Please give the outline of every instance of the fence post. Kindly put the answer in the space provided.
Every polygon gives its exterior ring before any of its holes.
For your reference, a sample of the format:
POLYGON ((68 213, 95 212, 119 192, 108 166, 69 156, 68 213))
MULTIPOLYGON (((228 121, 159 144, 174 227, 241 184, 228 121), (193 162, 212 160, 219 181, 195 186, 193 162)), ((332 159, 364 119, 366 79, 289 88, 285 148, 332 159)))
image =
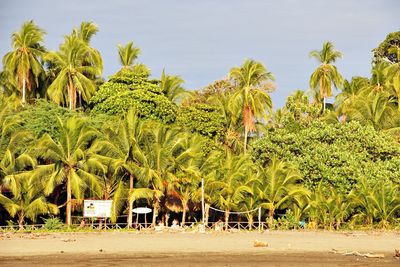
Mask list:
POLYGON ((261 207, 259 207, 258 214, 258 218, 259 226, 258 229, 259 227, 259 232, 261 232, 261 207))

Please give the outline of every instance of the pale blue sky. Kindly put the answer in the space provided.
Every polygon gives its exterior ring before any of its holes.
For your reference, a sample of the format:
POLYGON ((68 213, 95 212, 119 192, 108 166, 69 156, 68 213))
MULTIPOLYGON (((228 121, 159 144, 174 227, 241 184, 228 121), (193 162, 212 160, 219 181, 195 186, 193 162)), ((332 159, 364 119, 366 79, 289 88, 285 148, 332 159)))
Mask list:
POLYGON ((76 0, 61 1, 49 0, 23 1, 19 0, 1 0, 0 5, 0 55, 3 56, 10 48, 10 36, 27 20, 33 19, 48 32, 44 43, 48 49, 57 49, 65 34, 69 34, 74 26, 78 26, 83 21, 93 21, 99 25, 100 31, 92 41, 93 46, 101 51, 105 64, 104 77, 109 76, 119 69, 116 44, 120 43, 124 44, 131 40, 143 50, 138 61, 150 66, 154 77, 159 77, 164 67, 168 73, 180 75, 186 82, 185 87, 189 89, 199 89, 216 80, 225 77, 231 67, 241 64, 245 58, 251 58, 261 61, 276 77, 277 90, 272 95, 275 107, 282 106, 287 96, 296 89, 307 89, 310 75, 316 66, 316 62, 307 56, 312 49, 320 49, 324 41, 329 40, 345 55, 337 64, 340 72, 347 78, 356 75, 370 76, 371 50, 379 44, 389 32, 398 31, 400 24, 400 1, 394 0, 340 0, 336 1, 286 0, 277 1, 201 0, 136 1, 122 0, 107 1, 91 0, 82 1, 76 0))

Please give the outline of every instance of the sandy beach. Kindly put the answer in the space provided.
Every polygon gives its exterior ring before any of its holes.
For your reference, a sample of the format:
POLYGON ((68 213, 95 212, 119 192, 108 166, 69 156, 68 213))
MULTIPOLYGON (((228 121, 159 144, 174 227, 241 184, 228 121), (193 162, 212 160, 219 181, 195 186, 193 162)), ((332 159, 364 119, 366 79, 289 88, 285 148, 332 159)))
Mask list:
POLYGON ((319 232, 297 231, 267 231, 263 233, 253 232, 223 233, 212 232, 206 233, 169 233, 107 232, 73 233, 30 233, 26 234, 16 233, 2 233, 0 240, 0 266, 62 266, 72 264, 76 266, 226 266, 291 266, 295 265, 312 266, 400 266, 400 260, 393 257, 395 248, 400 248, 400 233, 390 232, 319 232), (385 254, 384 258, 379 259, 356 256, 345 256, 344 253, 356 251, 362 253, 385 254), (253 247, 254 239, 268 243, 268 247, 253 247))

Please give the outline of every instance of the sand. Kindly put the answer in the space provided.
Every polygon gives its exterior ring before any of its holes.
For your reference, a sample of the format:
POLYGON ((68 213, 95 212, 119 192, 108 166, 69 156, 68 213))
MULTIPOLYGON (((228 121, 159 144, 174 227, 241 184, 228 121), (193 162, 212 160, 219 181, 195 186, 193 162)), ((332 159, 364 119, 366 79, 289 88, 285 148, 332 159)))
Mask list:
POLYGON ((76 266, 222 266, 267 266, 301 266, 400 266, 400 260, 393 257, 395 248, 400 248, 400 233, 392 232, 355 232, 279 231, 224 233, 211 232, 207 233, 158 233, 118 232, 109 232, 32 234, 8 233, 0 234, 0 266, 62 266, 72 264, 76 266), (344 256, 342 253, 356 251, 363 253, 378 253, 386 255, 383 259, 371 259, 355 256, 344 256), (268 247, 253 247, 254 239, 268 243, 268 247))

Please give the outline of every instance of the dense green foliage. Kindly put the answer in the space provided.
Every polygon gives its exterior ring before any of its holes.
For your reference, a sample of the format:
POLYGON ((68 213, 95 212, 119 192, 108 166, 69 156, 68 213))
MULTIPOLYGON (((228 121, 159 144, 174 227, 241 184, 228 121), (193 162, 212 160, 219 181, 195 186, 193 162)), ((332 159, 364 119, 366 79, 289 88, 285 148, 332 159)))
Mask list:
POLYGON ((219 138, 223 133, 225 129, 224 121, 219 112, 217 107, 205 104, 197 103, 193 103, 193 104, 180 107, 177 117, 176 121, 177 125, 184 127, 192 132, 196 132, 202 135, 212 138, 219 138))
POLYGON ((253 159, 263 165, 268 165, 274 156, 297 165, 303 177, 304 184, 310 189, 314 189, 322 181, 324 188, 332 186, 342 193, 348 192, 356 186, 360 178, 364 177, 368 183, 373 185, 390 180, 396 183, 400 183, 400 146, 390 135, 376 131, 371 127, 363 127, 357 122, 329 124, 317 121, 304 128, 294 130, 283 128, 278 128, 267 131, 262 139, 255 141, 252 145, 252 155, 253 159))
POLYGON ((113 115, 123 115, 132 107, 136 109, 142 117, 157 120, 165 123, 169 123, 175 120, 176 107, 162 92, 158 85, 158 81, 154 80, 149 80, 147 76, 143 75, 139 75, 132 71, 128 70, 125 70, 120 72, 115 76, 110 77, 109 81, 100 86, 99 91, 95 94, 91 100, 91 104, 93 108, 92 113, 103 113, 113 115))
MULTIPOLYGON (((310 77, 311 94, 298 90, 288 97, 284 107, 273 112, 270 94, 275 88, 273 75, 263 63, 247 58, 243 64, 230 69, 227 79, 214 82, 200 91, 186 91, 180 76, 163 73, 159 79, 152 77, 147 65, 134 63, 141 50, 130 42, 118 46, 118 54, 122 67, 105 82, 101 76, 103 62, 100 53, 89 44, 99 28, 92 22, 84 22, 65 37, 58 51, 47 52, 42 44, 44 32, 31 20, 12 36, 13 50, 5 55, 0 80, 1 95, 0 108, 0 225, 11 219, 23 228, 25 223, 36 222, 41 214, 46 229, 58 229, 62 226, 56 214, 70 225, 77 222, 74 216, 81 216, 82 200, 86 198, 113 200, 111 221, 132 227, 134 223, 132 211, 135 206, 152 206, 152 225, 170 213, 175 217, 181 216, 183 225, 188 217, 198 221, 202 192, 200 185, 204 179, 204 196, 208 205, 221 209, 222 213, 214 212, 213 217, 225 217, 226 228, 231 220, 243 221, 244 215, 251 228, 255 218, 254 212, 260 209, 262 218, 270 228, 281 227, 292 228, 303 227, 328 229, 361 226, 390 228, 399 227, 400 207, 400 64, 398 60, 400 53, 399 32, 391 33, 375 51, 371 77, 354 77, 347 82, 333 64, 342 54, 329 42, 324 43, 322 49, 310 53, 320 64, 310 77), (332 87, 340 90, 333 103, 325 103, 333 93, 332 87), (254 211, 242 215, 234 215, 231 211, 254 211)), ((206 211, 205 220, 210 219, 210 214, 206 211)))

